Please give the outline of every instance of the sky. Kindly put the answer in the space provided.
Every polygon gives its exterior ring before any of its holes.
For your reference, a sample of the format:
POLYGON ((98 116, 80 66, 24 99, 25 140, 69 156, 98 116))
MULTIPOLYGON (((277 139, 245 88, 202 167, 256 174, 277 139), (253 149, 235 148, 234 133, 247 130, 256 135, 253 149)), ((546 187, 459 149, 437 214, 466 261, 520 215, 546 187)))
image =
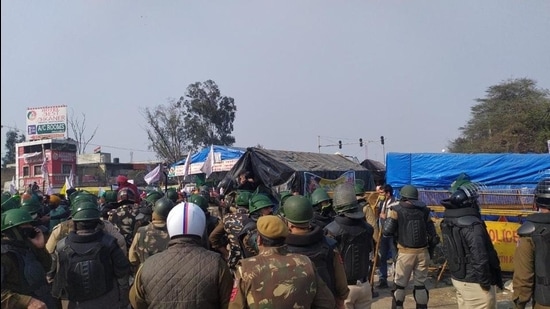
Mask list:
POLYGON ((329 153, 337 152, 363 160, 367 158, 383 162, 386 152, 440 153, 461 133, 459 129, 471 118, 470 110, 491 86, 516 78, 531 78, 542 88, 550 89, 550 1, 471 0, 459 1, 336 1, 320 0, 297 1, 1 1, 1 92, 2 156, 7 132, 11 127, 26 132, 26 108, 67 104, 70 115, 86 119, 85 138, 98 128, 85 151, 91 153, 96 146, 125 162, 140 162, 158 159, 148 148, 143 111, 184 95, 188 84, 213 80, 219 87, 222 95, 234 98, 237 109, 233 133, 238 147, 262 146, 268 149, 329 153), (385 136, 385 146, 381 145, 379 136, 385 136), (359 138, 363 138, 364 146, 359 147, 359 138), (338 149, 338 140, 345 145, 338 149))

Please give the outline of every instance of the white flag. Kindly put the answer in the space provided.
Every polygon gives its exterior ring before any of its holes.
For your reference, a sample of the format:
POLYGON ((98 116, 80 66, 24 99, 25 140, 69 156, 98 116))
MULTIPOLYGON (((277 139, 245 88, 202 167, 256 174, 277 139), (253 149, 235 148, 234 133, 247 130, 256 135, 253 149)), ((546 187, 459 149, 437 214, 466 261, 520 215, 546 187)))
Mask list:
POLYGON ((74 188, 75 173, 74 172, 73 168, 71 168, 70 174, 68 178, 66 178, 66 182, 67 188, 65 189, 69 189, 74 188))
POLYGON ((183 179, 184 179, 189 175, 189 171, 191 162, 191 152, 189 152, 184 165, 184 172, 183 179))
POLYGON ((160 179, 161 165, 159 164, 156 168, 151 171, 146 175, 144 177, 145 182, 148 184, 155 183, 153 182, 158 182, 160 179))
POLYGON ((43 162, 41 166, 42 177, 43 179, 47 179, 48 175, 47 164, 47 159, 45 155, 44 156, 43 162))
POLYGON ((50 195, 54 194, 53 189, 50 183, 48 186, 48 188, 46 194, 49 195, 50 195))
POLYGON ((15 195, 13 194, 17 193, 17 191, 15 183, 15 177, 13 176, 11 181, 10 184, 10 194, 15 195))
POLYGON ((201 168, 201 171, 206 174, 206 178, 207 178, 211 175, 213 171, 214 161, 214 148, 212 144, 206 160, 201 168))

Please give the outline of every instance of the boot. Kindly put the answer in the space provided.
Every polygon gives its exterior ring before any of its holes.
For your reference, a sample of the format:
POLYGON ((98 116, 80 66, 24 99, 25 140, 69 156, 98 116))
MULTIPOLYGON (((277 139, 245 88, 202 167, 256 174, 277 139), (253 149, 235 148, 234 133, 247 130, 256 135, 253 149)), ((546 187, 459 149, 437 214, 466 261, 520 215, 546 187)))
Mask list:
POLYGON ((389 287, 386 279, 380 279, 377 288, 382 289, 388 288, 389 287))

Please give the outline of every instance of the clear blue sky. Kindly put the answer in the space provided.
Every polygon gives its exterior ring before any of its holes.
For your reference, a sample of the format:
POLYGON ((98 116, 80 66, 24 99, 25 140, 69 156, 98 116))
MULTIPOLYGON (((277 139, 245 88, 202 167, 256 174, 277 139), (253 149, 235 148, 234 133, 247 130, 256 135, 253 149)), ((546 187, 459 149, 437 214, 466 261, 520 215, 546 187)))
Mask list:
MULTIPOLYGON (((367 148, 353 145, 320 148, 325 153, 341 152, 353 156, 384 161, 379 136, 385 135, 387 152, 439 152, 461 133, 457 129, 467 123, 476 98, 484 97, 487 88, 512 78, 532 78, 543 88, 550 88, 550 0, 521 1, 495 0, 483 1, 236 1, 1 1, 1 124, 25 130, 26 108, 65 104, 77 116, 86 115, 88 136, 95 127, 100 126, 86 151, 91 152, 96 145, 127 163, 132 151, 134 162, 156 158, 148 149, 142 109, 166 103, 167 99, 182 96, 190 83, 212 79, 217 83, 223 95, 234 97, 237 107, 234 134, 237 146, 246 147, 262 144, 265 148, 317 152, 319 136, 321 145, 358 142, 359 137, 371 142, 367 148)), ((6 130, 2 130, 2 155, 6 130)))

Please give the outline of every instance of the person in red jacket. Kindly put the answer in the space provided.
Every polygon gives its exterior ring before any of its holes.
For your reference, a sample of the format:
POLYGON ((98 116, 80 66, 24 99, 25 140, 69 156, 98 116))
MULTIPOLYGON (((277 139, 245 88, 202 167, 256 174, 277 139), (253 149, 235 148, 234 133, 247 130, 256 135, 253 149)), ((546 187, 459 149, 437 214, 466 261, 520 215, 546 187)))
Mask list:
POLYGON ((125 187, 127 187, 134 191, 136 200, 135 202, 138 204, 141 202, 140 194, 139 190, 135 184, 128 182, 128 178, 127 177, 123 175, 119 175, 116 180, 117 181, 118 189, 119 190, 125 187))

